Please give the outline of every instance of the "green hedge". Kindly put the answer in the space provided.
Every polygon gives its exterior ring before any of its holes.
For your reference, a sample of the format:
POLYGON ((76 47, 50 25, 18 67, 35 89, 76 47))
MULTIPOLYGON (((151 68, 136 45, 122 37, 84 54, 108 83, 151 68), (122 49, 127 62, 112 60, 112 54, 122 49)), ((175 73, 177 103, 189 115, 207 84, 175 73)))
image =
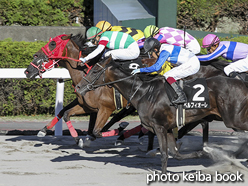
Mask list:
POLYGON ((75 26, 75 17, 79 17, 80 21, 83 22, 84 12, 84 0, 0 0, 0 22, 3 22, 0 25, 11 25, 34 26, 75 26))
MULTIPOLYGON (((0 116, 8 116, 17 115, 24 114, 22 115, 45 114, 54 114, 55 103, 56 93, 56 79, 37 79, 33 80, 27 79, 0 79, 0 116)), ((29 65, 33 58, 33 54, 46 44, 46 42, 14 42, 5 40, 0 42, 0 68, 25 68, 29 65)), ((69 103, 76 98, 73 87, 71 85, 72 81, 67 81, 69 82, 65 82, 64 101, 64 105, 69 103)))
MULTIPOLYGON (((33 80, 27 79, 0 79, 0 116, 27 115, 35 115, 46 114, 53 115, 55 110, 56 86, 56 79, 37 79, 33 80)), ((46 44, 46 42, 36 41, 38 42, 14 42, 10 40, 0 41, 0 68, 25 68, 29 65, 33 58, 33 54, 46 44)), ((69 82, 65 82, 64 99, 64 106, 68 104, 76 98, 73 87, 71 85, 72 81, 67 81, 69 82)), ((236 38, 219 38, 223 41, 228 40, 246 43, 248 44, 248 37, 238 37, 236 38)), ((206 53, 206 50, 202 48, 201 53, 206 53)), ((198 39, 199 43, 202 44, 202 39, 198 39)))

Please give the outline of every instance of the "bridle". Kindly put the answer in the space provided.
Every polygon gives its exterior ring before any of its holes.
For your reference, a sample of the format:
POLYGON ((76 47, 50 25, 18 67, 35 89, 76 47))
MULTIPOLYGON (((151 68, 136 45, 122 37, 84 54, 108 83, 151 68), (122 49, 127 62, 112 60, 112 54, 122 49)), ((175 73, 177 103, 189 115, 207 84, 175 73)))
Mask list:
MULTIPOLYGON (((56 37, 52 39, 50 38, 49 42, 43 47, 41 48, 45 55, 45 59, 40 59, 37 64, 38 64, 40 65, 36 65, 32 62, 30 63, 32 66, 38 70, 40 78, 42 78, 42 72, 43 74, 46 70, 50 70, 56 66, 54 65, 58 65, 58 63, 60 60, 67 59, 72 60, 77 62, 81 62, 79 59, 81 56, 81 50, 79 53, 79 57, 78 59, 70 58, 72 57, 67 57, 67 50, 66 46, 68 42, 70 39, 63 40, 62 37, 64 36, 68 36, 65 34, 61 34, 63 35, 56 36, 56 37), (51 50, 49 49, 49 45, 53 40, 56 44, 56 45, 55 49, 51 50), (65 56, 63 56, 64 51, 65 49, 65 56), (40 61, 43 63, 39 64, 40 61)), ((86 63, 85 64, 88 69, 88 70, 86 73, 86 74, 93 68, 86 63)))

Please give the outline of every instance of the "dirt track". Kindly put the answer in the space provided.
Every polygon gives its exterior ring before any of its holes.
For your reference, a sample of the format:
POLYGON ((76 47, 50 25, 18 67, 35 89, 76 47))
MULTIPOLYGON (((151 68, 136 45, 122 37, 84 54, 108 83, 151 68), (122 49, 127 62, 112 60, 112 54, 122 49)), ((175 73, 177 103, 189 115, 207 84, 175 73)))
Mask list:
MULTIPOLYGON (((147 185, 147 178, 151 179, 155 171, 160 171, 161 163, 159 154, 154 157, 148 157, 145 152, 147 140, 145 140, 144 144, 140 145, 136 136, 131 137, 125 141, 124 145, 117 147, 113 145, 117 137, 111 137, 99 139, 93 142, 89 148, 81 149, 74 144, 74 140, 69 136, 56 137, 52 136, 47 136, 44 138, 39 138, 35 136, 0 136, 0 186, 35 186, 46 186, 51 185, 55 186, 70 185, 95 185, 122 186, 131 185, 140 186, 147 185)), ((211 146, 216 147, 212 155, 218 158, 219 165, 212 170, 209 166, 216 165, 214 161, 207 156, 197 159, 191 159, 179 161, 169 157, 168 166, 168 172, 172 175, 180 177, 180 181, 176 182, 165 182, 168 184, 182 185, 201 184, 216 185, 215 176, 211 175, 212 181, 204 181, 192 182, 184 178, 185 174, 190 174, 195 175, 196 171, 207 176, 213 173, 217 170, 223 175, 222 170, 231 170, 234 177, 239 172, 245 182, 235 182, 236 185, 247 185, 248 180, 247 163, 247 148, 239 155, 237 159, 230 159, 225 153, 236 151, 240 143, 236 137, 230 136, 211 136, 209 141, 211 146)), ((180 151, 182 153, 189 153, 202 148, 202 137, 194 135, 192 136, 186 136, 181 140, 183 144, 180 151)), ((162 182, 151 182, 150 185, 160 185, 165 184, 162 182)), ((226 182, 221 183, 226 185, 226 182)), ((228 183, 233 185, 233 182, 228 183)))

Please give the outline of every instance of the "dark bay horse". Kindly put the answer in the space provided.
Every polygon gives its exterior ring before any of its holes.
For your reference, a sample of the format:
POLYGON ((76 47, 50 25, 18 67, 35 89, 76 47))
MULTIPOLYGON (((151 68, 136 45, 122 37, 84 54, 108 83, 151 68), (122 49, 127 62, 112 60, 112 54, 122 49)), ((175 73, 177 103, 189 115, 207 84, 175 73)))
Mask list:
MULTIPOLYGON (((77 88, 84 87, 78 94, 84 95, 91 91, 88 88, 90 83, 90 87, 95 89, 101 86, 109 85, 114 86, 127 100, 131 91, 131 87, 134 87, 134 91, 136 92, 131 101, 132 105, 136 108, 143 126, 157 135, 161 154, 162 168, 162 173, 166 172, 167 168, 168 152, 168 143, 167 132, 176 127, 176 108, 170 105, 170 101, 165 90, 165 81, 164 77, 158 76, 148 81, 141 81, 139 74, 134 83, 135 76, 131 76, 130 73, 125 72, 114 62, 109 57, 108 59, 94 66, 90 72, 86 76, 87 81, 83 80, 77 86, 77 88)), ((248 93, 247 84, 239 80, 221 76, 215 76, 206 79, 210 101, 210 108, 204 109, 193 109, 185 111, 185 122, 186 124, 198 121, 208 116, 214 115, 222 119, 226 126, 226 127, 248 131, 248 116, 247 112, 248 108, 248 93)))
MULTIPOLYGON (((41 131, 45 136, 46 130, 52 128, 63 115, 64 119, 68 126, 71 126, 70 117, 74 115, 78 115, 87 113, 91 113, 90 123, 88 131, 90 134, 91 130, 97 137, 101 136, 100 130, 105 131, 116 122, 118 121, 128 113, 124 112, 124 116, 117 115, 119 117, 114 117, 107 126, 103 128, 109 117, 113 112, 116 108, 114 102, 114 98, 113 89, 106 86, 98 89, 84 96, 83 102, 79 103, 77 98, 71 103, 62 109, 58 115, 48 124, 41 131), (96 124, 94 130, 93 129, 95 122, 96 124)), ((68 42, 65 46, 65 48, 59 48, 59 50, 56 50, 59 44, 52 40, 46 45, 50 51, 59 51, 60 49, 61 56, 56 56, 59 65, 68 69, 72 78, 73 84, 74 86, 82 79, 85 74, 86 67, 78 64, 79 52, 80 50, 83 51, 82 55, 86 55, 92 50, 86 51, 90 48, 84 46, 84 38, 77 36, 64 36, 60 38, 64 41, 68 40, 68 42)), ((48 56, 43 52, 45 51, 41 49, 34 55, 34 59, 31 63, 35 65, 30 65, 25 72, 28 78, 32 78, 39 74, 42 69, 42 65, 48 60, 48 56)), ((199 77, 207 77, 215 75, 221 74, 222 72, 210 66, 202 67, 199 72, 196 76, 199 77)), ((155 61, 154 59, 143 59, 143 63, 147 65, 147 66, 151 66, 155 61)), ((73 130, 74 135, 72 135, 78 144, 78 137, 73 130)), ((93 64, 101 57, 100 55, 96 58, 89 64, 93 64)), ((122 98, 123 105, 125 106, 127 102, 126 99, 122 98)), ((147 149, 151 150, 152 146, 147 149)))

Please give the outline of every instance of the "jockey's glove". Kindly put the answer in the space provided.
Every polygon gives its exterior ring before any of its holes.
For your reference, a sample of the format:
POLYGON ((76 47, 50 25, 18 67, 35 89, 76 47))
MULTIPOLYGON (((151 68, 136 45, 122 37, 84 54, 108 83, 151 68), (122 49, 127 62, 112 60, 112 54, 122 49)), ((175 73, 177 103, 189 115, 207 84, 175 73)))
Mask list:
POLYGON ((84 64, 87 60, 84 58, 80 58, 79 60, 84 64))
POLYGON ((133 75, 137 73, 140 73, 140 69, 136 69, 132 71, 131 74, 133 75))

